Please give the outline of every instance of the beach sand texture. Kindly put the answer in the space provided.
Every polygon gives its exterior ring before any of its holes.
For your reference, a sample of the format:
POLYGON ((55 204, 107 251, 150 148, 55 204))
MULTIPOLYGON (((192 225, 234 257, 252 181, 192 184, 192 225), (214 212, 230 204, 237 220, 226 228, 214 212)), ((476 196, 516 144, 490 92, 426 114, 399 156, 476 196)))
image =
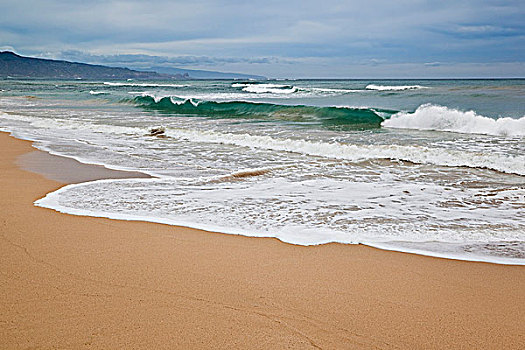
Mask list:
MULTIPOLYGON (((0 253, 1 274, 0 331, 0 349, 51 348, 204 349, 309 349, 523 349, 525 342, 525 267, 456 261, 380 250, 368 247, 337 244, 304 247, 285 244, 275 239, 241 237, 157 224, 72 216, 33 206, 32 202, 64 184, 19 168, 20 156, 34 151, 30 142, 17 140, 1 132, 0 139, 1 236, 0 253)), ((55 173, 69 173, 66 181, 75 183, 74 166, 65 161, 55 173)), ((112 176, 99 168, 89 178, 112 176)))

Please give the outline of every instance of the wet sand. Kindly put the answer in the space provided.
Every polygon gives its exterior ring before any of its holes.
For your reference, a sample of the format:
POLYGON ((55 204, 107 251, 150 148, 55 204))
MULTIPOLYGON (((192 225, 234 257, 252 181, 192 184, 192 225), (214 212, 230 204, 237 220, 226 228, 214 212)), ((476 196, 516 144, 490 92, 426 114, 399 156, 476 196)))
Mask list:
POLYGON ((39 173, 48 179, 68 184, 86 182, 101 179, 138 178, 150 178, 151 176, 138 172, 112 170, 100 165, 85 164, 73 159, 54 155, 36 150, 20 155, 16 160, 16 164, 24 170, 39 173))
MULTIPOLYGON (((58 167, 55 162, 45 176, 24 170, 17 166, 25 161, 20 156, 34 151, 30 142, 17 140, 0 132, 0 186, 2 190, 0 198, 0 290, 0 349, 52 348, 215 349, 253 348, 258 349, 521 349, 525 343, 525 267, 448 260, 380 250, 368 247, 337 244, 309 247, 285 244, 275 239, 241 237, 157 224, 72 216, 33 206, 32 202, 67 183, 85 181, 77 177, 88 170, 76 171, 69 160, 58 167), (59 181, 49 179, 65 173, 70 173, 59 181)), ((49 157, 40 151, 30 167, 25 163, 24 168, 45 173, 38 163, 49 164, 49 157)), ((90 179, 111 176, 103 169, 93 170, 90 179)))

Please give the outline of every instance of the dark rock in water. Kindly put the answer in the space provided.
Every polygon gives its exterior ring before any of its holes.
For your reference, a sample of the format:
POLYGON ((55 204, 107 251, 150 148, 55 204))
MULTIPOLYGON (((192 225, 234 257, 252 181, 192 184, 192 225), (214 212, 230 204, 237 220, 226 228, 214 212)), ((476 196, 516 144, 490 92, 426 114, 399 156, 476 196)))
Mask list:
POLYGON ((149 130, 149 132, 148 136, 166 137, 165 132, 165 128, 163 127, 159 127, 157 128, 153 128, 149 130))

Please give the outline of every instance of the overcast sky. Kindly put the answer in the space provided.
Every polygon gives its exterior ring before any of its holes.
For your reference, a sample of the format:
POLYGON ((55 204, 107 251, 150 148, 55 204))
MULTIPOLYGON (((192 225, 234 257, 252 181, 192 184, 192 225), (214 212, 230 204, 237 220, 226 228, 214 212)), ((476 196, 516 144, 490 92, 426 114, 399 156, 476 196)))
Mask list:
POLYGON ((215 0, 168 1, 92 1, 86 0, 52 1, 0 0, 0 49, 14 50, 18 54, 140 68, 161 66, 261 74, 269 77, 396 78, 425 77, 525 77, 525 0, 508 1, 414 0, 300 0, 259 1, 215 0))

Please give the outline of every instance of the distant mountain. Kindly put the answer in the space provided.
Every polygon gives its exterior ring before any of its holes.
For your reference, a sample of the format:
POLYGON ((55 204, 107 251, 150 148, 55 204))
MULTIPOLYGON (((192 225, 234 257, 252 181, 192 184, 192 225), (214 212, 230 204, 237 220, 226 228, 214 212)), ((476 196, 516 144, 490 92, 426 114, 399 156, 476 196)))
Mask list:
POLYGON ((156 72, 141 72, 125 68, 119 68, 73 62, 52 60, 46 59, 21 56, 9 51, 2 51, 0 54, 0 77, 33 78, 75 79, 170 79, 177 78, 182 79, 187 78, 182 76, 174 76, 166 74, 160 74, 156 72))
POLYGON ((173 76, 165 74, 160 74, 156 72, 148 72, 131 70, 127 68, 119 68, 56 60, 24 57, 8 51, 0 52, 0 77, 14 77, 71 79, 161 79, 184 78, 183 76, 173 76))
POLYGON ((246 74, 236 73, 219 72, 215 71, 197 70, 184 69, 171 67, 151 67, 146 69, 161 73, 169 74, 182 75, 188 75, 192 79, 238 79, 247 80, 251 79, 258 80, 266 80, 267 78, 263 76, 246 74))
POLYGON ((134 79, 140 80, 195 79, 266 79, 265 77, 252 75, 195 70, 190 70, 167 67, 157 67, 151 68, 151 71, 141 71, 120 67, 113 67, 65 61, 27 57, 21 56, 9 51, 2 51, 0 54, 0 78, 12 77, 17 78, 43 78, 64 79, 111 80, 134 79))

